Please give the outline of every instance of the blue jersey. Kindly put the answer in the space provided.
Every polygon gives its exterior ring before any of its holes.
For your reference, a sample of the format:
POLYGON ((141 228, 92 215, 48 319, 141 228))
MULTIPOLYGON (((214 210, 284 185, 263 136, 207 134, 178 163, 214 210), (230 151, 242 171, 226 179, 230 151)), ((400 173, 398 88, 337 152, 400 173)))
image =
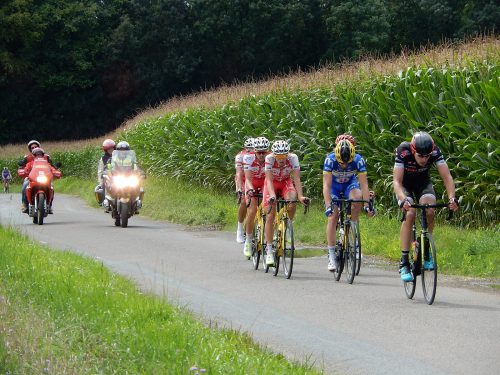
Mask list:
POLYGON ((332 174, 332 184, 348 184, 356 180, 356 175, 359 174, 367 173, 366 167, 366 163, 361 155, 356 153, 352 162, 349 163, 345 169, 342 168, 336 159, 334 152, 328 154, 325 160, 323 170, 323 174, 332 174))

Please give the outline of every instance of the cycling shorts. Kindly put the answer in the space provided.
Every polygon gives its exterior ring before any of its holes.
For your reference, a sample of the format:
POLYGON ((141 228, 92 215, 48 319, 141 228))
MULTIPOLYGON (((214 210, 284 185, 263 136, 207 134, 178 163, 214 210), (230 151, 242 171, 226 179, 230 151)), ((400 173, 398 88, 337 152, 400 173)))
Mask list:
POLYGON ((436 197, 432 182, 429 178, 428 180, 423 183, 419 185, 412 185, 414 186, 407 185, 403 185, 403 189, 406 196, 416 200, 415 201, 417 204, 422 196, 431 196, 436 197))
MULTIPOLYGON (((273 185, 276 196, 276 198, 286 198, 292 192, 296 192, 292 179, 289 178, 282 181, 273 180, 273 185)), ((264 183, 263 195, 264 203, 265 207, 269 206, 269 202, 270 196, 269 192, 267 188, 267 183, 264 183)))
POLYGON ((345 199, 346 199, 350 198, 349 197, 350 192, 355 189, 360 189, 360 187, 359 183, 357 179, 353 179, 353 180, 349 182, 344 184, 340 184, 333 182, 331 188, 331 198, 334 199, 339 199, 342 194, 345 199))

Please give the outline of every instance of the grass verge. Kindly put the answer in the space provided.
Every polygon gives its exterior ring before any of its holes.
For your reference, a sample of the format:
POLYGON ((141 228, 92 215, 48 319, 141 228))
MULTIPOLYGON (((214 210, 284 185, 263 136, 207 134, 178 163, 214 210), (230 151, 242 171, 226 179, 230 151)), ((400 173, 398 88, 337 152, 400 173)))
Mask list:
MULTIPOLYGON (((207 229, 220 229, 232 231, 236 229, 237 206, 232 195, 201 187, 192 184, 164 178, 150 178, 146 179, 144 207, 141 213, 151 218, 195 226, 201 226, 207 229)), ((441 273, 475 277, 494 278, 500 277, 500 233, 497 229, 464 229, 439 221, 434 232, 435 241, 438 251, 438 260, 441 273)), ((364 253, 380 256, 396 261, 400 258, 399 237, 399 222, 397 218, 379 214, 373 218, 369 219, 363 216, 360 220, 361 235, 364 253)), ((322 208, 317 201, 306 216, 299 207, 296 215, 294 226, 296 241, 302 247, 313 246, 325 246, 325 232, 326 219, 323 214, 322 208)), ((56 192, 81 195, 90 205, 97 207, 93 194, 95 183, 72 178, 65 178, 57 182, 56 192)), ((316 250, 311 252, 312 256, 320 255, 325 252, 316 250)), ((383 208, 379 208, 378 213, 383 212, 383 208)))
POLYGON ((308 364, 289 363, 283 356, 271 353, 253 343, 248 335, 226 329, 212 329, 197 321, 191 314, 168 305, 162 299, 139 292, 131 281, 110 272, 99 262, 68 252, 55 251, 32 242, 11 229, 0 228, 0 367, 5 374, 41 373, 56 374, 161 374, 182 374, 206 372, 216 374, 246 374, 250 373, 269 374, 295 374, 318 373, 308 364))

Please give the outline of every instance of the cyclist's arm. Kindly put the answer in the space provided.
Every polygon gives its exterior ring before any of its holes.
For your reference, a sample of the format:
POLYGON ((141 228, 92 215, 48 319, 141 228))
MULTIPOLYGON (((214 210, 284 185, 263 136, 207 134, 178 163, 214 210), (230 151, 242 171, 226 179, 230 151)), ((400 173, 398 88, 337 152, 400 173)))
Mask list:
POLYGON ((300 175, 301 177, 300 170, 301 169, 297 169, 292 171, 292 177, 298 197, 299 200, 302 201, 304 197, 303 192, 300 175))
POLYGON ((254 190, 253 184, 252 181, 252 171, 250 170, 244 170, 245 182, 245 191, 254 190))
POLYGON ((437 169, 442 179, 446 189, 449 200, 451 204, 450 207, 453 210, 457 210, 458 206, 455 202, 455 186, 454 181, 451 175, 449 168, 446 163, 442 163, 442 164, 437 165, 437 169))
POLYGON ((406 197, 406 195, 404 191, 403 186, 404 168, 396 167, 394 167, 393 172, 393 186, 394 192, 398 201, 403 201, 406 197))
POLYGON ((276 197, 275 191, 274 188, 272 171, 270 170, 265 170, 265 182, 267 185, 267 189, 269 193, 269 197, 276 197))
MULTIPOLYGON (((361 173, 357 175, 359 182, 362 194, 362 199, 364 200, 368 200, 370 199, 369 188, 368 184, 367 173, 361 173)), ((368 207, 369 203, 364 203, 364 207, 368 207)))
POLYGON ((331 204, 331 193, 332 177, 331 173, 325 173, 324 171, 323 176, 323 194, 325 205, 326 208, 330 206, 331 204))
POLYGON ((241 167, 237 167, 236 169, 235 180, 236 191, 242 191, 243 189, 243 170, 241 167))

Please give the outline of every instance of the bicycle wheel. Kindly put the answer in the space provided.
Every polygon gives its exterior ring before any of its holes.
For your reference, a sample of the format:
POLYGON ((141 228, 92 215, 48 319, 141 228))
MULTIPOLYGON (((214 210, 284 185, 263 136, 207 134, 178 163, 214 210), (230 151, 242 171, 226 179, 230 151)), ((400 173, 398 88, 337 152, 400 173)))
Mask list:
POLYGON ((345 263, 346 271, 346 277, 349 284, 352 284, 355 276, 356 270, 356 253, 357 241, 356 228, 357 224, 351 221, 351 225, 346 227, 346 240, 347 238, 346 250, 344 254, 345 263))
POLYGON ((257 217, 256 216, 252 240, 252 256, 251 254, 254 269, 257 270, 259 266, 259 263, 262 249, 261 234, 262 233, 259 221, 257 217))
MULTIPOLYGON (((436 292, 437 282, 437 262, 435 245, 432 237, 430 233, 425 233, 424 235, 428 241, 428 252, 424 247, 423 256, 423 261, 421 277, 422 277, 422 285, 424 297, 427 303, 427 304, 431 305, 434 301, 436 292)), ((425 243, 425 237, 424 240, 425 243)))
POLYGON ((356 271, 355 275, 358 276, 360 271, 362 255, 362 251, 361 238, 360 236, 359 223, 357 227, 356 225, 357 238, 356 257, 356 271))
POLYGON ((278 248, 281 241, 281 235, 279 227, 281 227, 279 225, 275 226, 274 230, 273 241, 273 250, 274 264, 269 267, 274 267, 273 272, 273 276, 277 276, 279 269, 280 257, 278 254, 278 248))
POLYGON ((417 276, 415 272, 414 272, 416 264, 415 263, 413 256, 411 253, 409 257, 410 269, 413 275, 413 280, 411 281, 403 281, 403 285, 405 290, 406 295, 408 299, 412 299, 415 293, 416 285, 416 278, 417 276))
POLYGON ((336 281, 339 281, 344 267, 344 248, 343 241, 345 240, 341 231, 340 230, 340 223, 337 223, 337 236, 336 234, 337 242, 336 249, 335 253, 338 260, 338 268, 332 273, 334 273, 334 277, 336 281))
POLYGON ((288 279, 290 279, 292 273, 294 258, 294 252, 295 250, 294 245, 293 224, 291 219, 286 219, 284 230, 284 237, 283 246, 284 244, 283 253, 283 266, 285 277, 288 279))

